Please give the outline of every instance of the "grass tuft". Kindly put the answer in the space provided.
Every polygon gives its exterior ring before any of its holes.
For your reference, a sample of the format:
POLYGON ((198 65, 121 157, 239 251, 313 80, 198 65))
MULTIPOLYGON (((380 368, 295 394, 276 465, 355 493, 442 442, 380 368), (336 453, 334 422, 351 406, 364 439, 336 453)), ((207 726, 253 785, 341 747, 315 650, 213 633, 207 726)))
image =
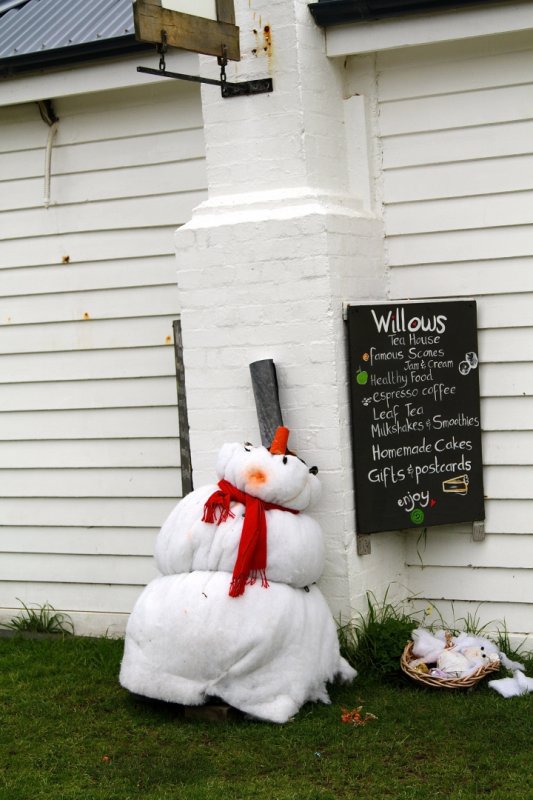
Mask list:
POLYGON ((19 615, 6 622, 1 623, 2 627, 21 632, 28 632, 70 635, 74 635, 74 627, 71 618, 66 614, 56 611, 48 602, 40 606, 35 604, 34 607, 27 606, 20 598, 17 598, 23 607, 19 615))
POLYGON ((420 625, 417 614, 405 612, 402 603, 393 603, 388 600, 388 589, 382 602, 380 604, 373 593, 367 592, 367 611, 365 615, 359 613, 357 617, 343 624, 341 619, 338 625, 338 632, 341 654, 359 671, 377 675, 388 676, 398 673, 400 658, 405 645, 410 638, 412 630, 420 625))
POLYGON ((512 660, 524 663, 529 671, 533 671, 533 652, 524 649, 524 645, 526 638, 518 645, 513 643, 510 638, 506 623, 504 620, 497 629, 494 635, 491 637, 501 652, 503 652, 512 660))

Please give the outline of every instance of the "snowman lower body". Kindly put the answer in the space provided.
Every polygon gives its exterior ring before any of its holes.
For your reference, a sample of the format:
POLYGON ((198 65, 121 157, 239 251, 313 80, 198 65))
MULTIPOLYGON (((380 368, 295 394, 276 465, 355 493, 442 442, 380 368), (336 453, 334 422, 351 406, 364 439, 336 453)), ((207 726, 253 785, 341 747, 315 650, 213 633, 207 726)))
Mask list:
POLYGON ((350 682, 357 674, 340 655, 335 626, 331 613, 319 589, 313 585, 308 591, 280 583, 270 583, 269 588, 263 588, 260 581, 247 587, 243 595, 234 598, 227 595, 231 578, 227 572, 195 572, 156 577, 146 588, 138 600, 128 622, 120 679, 121 684, 133 693, 186 705, 201 705, 210 697, 216 697, 254 717, 280 723, 288 721, 306 701, 330 702, 325 684, 336 678, 350 682))

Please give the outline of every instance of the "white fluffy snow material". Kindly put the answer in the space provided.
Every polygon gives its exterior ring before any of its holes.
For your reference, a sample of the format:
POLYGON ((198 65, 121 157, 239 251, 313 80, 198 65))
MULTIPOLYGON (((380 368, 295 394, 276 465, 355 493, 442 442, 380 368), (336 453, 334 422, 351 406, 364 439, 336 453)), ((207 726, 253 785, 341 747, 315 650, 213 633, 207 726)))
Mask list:
POLYGON ((209 697, 214 696, 255 717, 279 723, 287 722, 306 701, 330 702, 325 684, 336 677, 350 682, 357 674, 340 655, 335 625, 326 602, 316 586, 307 591, 272 582, 267 590, 258 583, 247 587, 244 595, 236 598, 228 597, 229 573, 197 571, 185 574, 163 576, 151 582, 140 597, 128 622, 125 651, 120 674, 120 683, 132 692, 163 700, 189 705, 200 705, 209 697))
POLYGON ((523 695, 533 691, 533 679, 524 675, 522 671, 516 670, 512 678, 506 678, 488 681, 488 685, 499 693, 503 698, 508 698, 523 695))
POLYGON ((216 470, 219 478, 223 478, 239 489, 265 501, 295 510, 303 510, 316 501, 320 494, 320 484, 317 477, 311 473, 305 463, 295 456, 272 455, 265 447, 248 447, 239 443, 229 443, 222 446, 218 457, 216 470))
POLYGON ((444 631, 437 631, 433 633, 428 630, 420 627, 412 632, 411 637, 414 642, 412 652, 417 658, 426 663, 435 663, 443 651, 446 643, 444 631))
POLYGON ((268 503, 299 511, 298 515, 279 509, 265 510, 267 550, 266 577, 270 586, 263 588, 261 579, 246 585, 244 594, 230 598, 229 592, 247 507, 241 502, 231 501, 230 516, 219 524, 202 522, 206 500, 219 488, 215 485, 199 488, 182 500, 170 515, 157 537, 155 555, 162 576, 150 582, 138 600, 128 622, 120 682, 128 690, 153 698, 188 705, 199 705, 214 696, 255 717, 279 723, 287 722, 306 701, 330 702, 325 684, 337 677, 350 682, 357 673, 340 655, 335 623, 325 599, 315 585, 324 567, 324 547, 320 525, 302 511, 319 495, 319 480, 297 456, 271 454, 266 448, 226 443, 219 454, 217 474, 242 492, 268 503))
MULTIPOLYGON (((163 526, 156 540, 155 555, 158 568, 162 574, 182 573, 197 570, 224 571, 230 573, 228 577, 228 588, 235 563, 242 529, 245 506, 240 503, 231 503, 231 511, 235 516, 220 524, 201 522, 205 502, 218 487, 212 485, 202 487, 192 492, 176 506, 163 526)), ((297 587, 309 586, 318 580, 324 569, 324 548, 321 528, 315 520, 305 513, 293 514, 278 510, 266 511, 267 537, 267 563, 266 574, 269 581, 280 582, 297 587)))

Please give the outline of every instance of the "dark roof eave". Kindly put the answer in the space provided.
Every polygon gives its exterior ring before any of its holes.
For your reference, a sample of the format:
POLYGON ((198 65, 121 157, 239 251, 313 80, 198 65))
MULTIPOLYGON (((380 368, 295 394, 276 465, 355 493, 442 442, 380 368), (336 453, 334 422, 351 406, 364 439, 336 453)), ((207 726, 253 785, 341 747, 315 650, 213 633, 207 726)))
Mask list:
POLYGON ((73 45, 53 50, 46 50, 0 59, 0 77, 5 78, 26 72, 38 72, 105 58, 154 49, 153 45, 138 42, 133 34, 95 42, 73 45))
POLYGON ((444 11, 453 9, 457 10, 478 5, 498 5, 492 0, 332 0, 321 0, 321 2, 310 3, 308 7, 316 23, 321 26, 337 25, 350 22, 362 22, 416 14, 444 11))

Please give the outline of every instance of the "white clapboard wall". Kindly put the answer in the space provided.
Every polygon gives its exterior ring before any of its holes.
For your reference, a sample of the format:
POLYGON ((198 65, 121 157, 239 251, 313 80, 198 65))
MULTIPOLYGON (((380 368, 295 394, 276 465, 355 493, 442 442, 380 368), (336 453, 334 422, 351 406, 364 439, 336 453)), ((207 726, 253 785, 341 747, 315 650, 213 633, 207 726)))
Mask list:
POLYGON ((34 102, 0 108, 0 617, 6 620, 17 614, 21 600, 30 605, 47 603, 70 614, 78 633, 120 633, 139 591, 155 573, 152 557, 154 535, 181 493, 177 399, 172 324, 179 312, 173 233, 205 196, 204 140, 198 88, 175 81, 55 99, 54 106, 59 122, 53 146, 49 208, 43 207, 45 149, 48 133, 34 102))
MULTIPOLYGON (((411 532, 407 547, 407 581, 411 593, 435 602, 448 619, 477 614, 483 623, 503 619, 512 632, 529 635, 533 629, 533 54, 530 38, 519 35, 472 40, 453 45, 436 45, 379 53, 372 59, 375 91, 375 150, 378 202, 385 218, 388 295, 391 299, 476 297, 478 305, 480 371, 486 505, 486 541, 472 542, 469 526, 411 532)), ((362 63, 368 74, 369 58, 352 64, 354 86, 362 63)))

